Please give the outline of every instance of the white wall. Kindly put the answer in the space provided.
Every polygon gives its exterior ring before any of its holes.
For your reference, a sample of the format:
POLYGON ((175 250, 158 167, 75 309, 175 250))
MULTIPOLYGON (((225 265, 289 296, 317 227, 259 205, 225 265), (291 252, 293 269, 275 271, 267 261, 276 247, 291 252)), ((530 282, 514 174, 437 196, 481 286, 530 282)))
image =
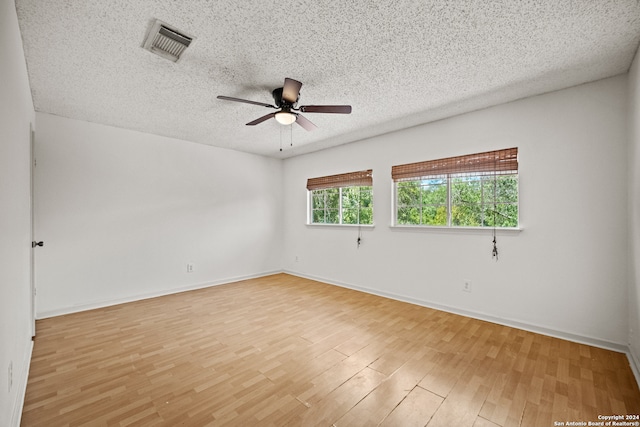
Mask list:
POLYGON ((629 263, 629 343, 631 352, 637 368, 640 369, 640 54, 637 53, 629 73, 629 156, 629 234, 630 238, 629 263))
POLYGON ((24 390, 28 373, 28 364, 31 348, 30 255, 30 126, 34 119, 34 110, 31 97, 21 38, 19 31, 14 1, 2 0, 0 4, 0 81, 0 370, 0 425, 5 426, 17 425, 19 421, 24 390), (13 365, 12 386, 9 392, 9 364, 13 365))
POLYGON ((284 268, 292 273, 408 300, 598 344, 620 348, 627 343, 627 188, 626 75, 513 102, 339 147, 286 160, 284 167, 285 221, 284 268), (391 228, 391 165, 519 146, 520 168, 520 218, 523 231, 515 234, 502 233, 498 235, 499 261, 491 260, 491 232, 417 231, 391 228), (306 225, 306 178, 373 168, 375 216, 374 229, 364 229, 361 248, 356 247, 357 229, 306 225), (461 292, 464 279, 472 280, 472 293, 461 292))
POLYGON ((42 317, 129 300, 279 271, 281 267, 282 227, 282 161, 103 125, 37 113, 36 223, 38 238, 46 243, 39 251, 36 265, 37 285, 37 316, 42 317), (194 263, 194 272, 186 273, 186 263, 194 263))

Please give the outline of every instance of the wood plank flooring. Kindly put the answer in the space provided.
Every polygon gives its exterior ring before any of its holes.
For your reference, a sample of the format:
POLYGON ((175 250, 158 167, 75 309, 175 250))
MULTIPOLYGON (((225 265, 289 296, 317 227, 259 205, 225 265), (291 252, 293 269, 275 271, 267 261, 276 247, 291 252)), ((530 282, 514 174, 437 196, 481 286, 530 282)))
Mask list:
POLYGON ((574 421, 598 422, 598 415, 640 414, 640 393, 625 355, 286 275, 271 276, 37 321, 37 331, 22 420, 22 426, 317 426, 552 426, 574 421))

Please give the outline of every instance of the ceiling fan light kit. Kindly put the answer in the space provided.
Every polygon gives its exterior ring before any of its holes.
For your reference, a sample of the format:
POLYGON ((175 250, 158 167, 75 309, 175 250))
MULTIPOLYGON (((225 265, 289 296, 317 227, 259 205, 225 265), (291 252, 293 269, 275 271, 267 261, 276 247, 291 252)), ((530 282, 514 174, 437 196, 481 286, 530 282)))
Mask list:
POLYGON ((318 113, 351 114, 351 105, 321 105, 297 106, 302 83, 290 78, 285 78, 284 87, 273 89, 272 94, 274 99, 275 105, 254 101, 220 95, 216 98, 223 100, 245 103, 256 105, 279 110, 279 111, 265 115, 246 124, 251 127, 271 118, 275 118, 281 125, 290 125, 295 122, 308 131, 316 130, 316 125, 304 117, 298 112, 318 113))
POLYGON ((296 118, 297 118, 295 114, 288 111, 280 111, 276 113, 275 114, 275 118, 280 124, 285 125, 289 125, 293 124, 296 120, 296 118))

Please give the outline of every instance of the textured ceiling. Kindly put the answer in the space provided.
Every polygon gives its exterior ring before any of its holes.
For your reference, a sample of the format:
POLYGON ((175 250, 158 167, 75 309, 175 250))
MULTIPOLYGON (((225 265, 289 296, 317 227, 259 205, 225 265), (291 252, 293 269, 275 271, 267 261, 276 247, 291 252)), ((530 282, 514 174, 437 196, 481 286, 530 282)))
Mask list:
POLYGON ((16 0, 35 110, 42 112, 275 157, 287 157, 326 148, 488 106, 620 74, 628 70, 640 40, 640 5, 638 0, 537 0, 341 1, 301 0, 288 2, 265 0, 236 1, 64 0, 16 0), (304 114, 319 127, 311 133, 297 125, 285 128, 272 119, 254 127, 244 124, 272 111, 263 107, 217 100, 219 94, 273 104, 270 91, 281 86, 286 76, 303 82, 299 104, 352 104, 352 115, 304 114), (157 18, 196 38, 176 64, 141 48, 152 21, 157 18))

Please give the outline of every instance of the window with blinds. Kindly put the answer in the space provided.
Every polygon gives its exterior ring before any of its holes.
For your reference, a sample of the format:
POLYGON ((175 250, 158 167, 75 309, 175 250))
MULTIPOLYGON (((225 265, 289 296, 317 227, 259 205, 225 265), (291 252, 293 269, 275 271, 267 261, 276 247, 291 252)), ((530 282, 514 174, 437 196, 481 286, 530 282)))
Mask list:
POLYGON ((518 154, 517 147, 494 151, 393 166, 392 172, 395 194, 395 225, 450 227, 486 227, 517 228, 519 223, 518 154))
POLYGON ((344 225, 353 224, 373 224, 372 170, 360 171, 308 179, 307 188, 309 195, 309 224, 340 224, 344 225))

